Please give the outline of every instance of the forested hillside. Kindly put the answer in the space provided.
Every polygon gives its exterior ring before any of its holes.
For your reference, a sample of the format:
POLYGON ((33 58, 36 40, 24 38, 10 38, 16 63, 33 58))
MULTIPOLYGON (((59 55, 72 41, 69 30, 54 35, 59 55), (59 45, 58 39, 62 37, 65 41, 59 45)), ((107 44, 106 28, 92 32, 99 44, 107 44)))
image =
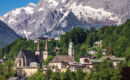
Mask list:
MULTIPOLYGON (((119 26, 105 26, 96 30, 93 26, 91 29, 87 30, 86 31, 79 27, 78 28, 74 28, 69 32, 68 32, 64 35, 61 36, 61 40, 59 41, 57 41, 53 40, 49 41, 49 47, 50 55, 53 56, 57 55, 58 54, 68 54, 68 45, 71 40, 74 44, 75 54, 75 60, 78 61, 81 56, 89 56, 89 53, 88 55, 87 50, 90 50, 92 47, 94 42, 96 41, 103 40, 103 46, 102 48, 98 48, 96 49, 98 53, 97 54, 98 57, 101 57, 101 49, 107 49, 107 55, 111 55, 110 54, 114 55, 118 57, 125 57, 126 59, 126 64, 119 64, 121 65, 130 66, 130 21, 129 19, 126 23, 119 26), (56 48, 57 46, 60 50, 60 53, 56 53, 56 48)), ((81 72, 82 74, 76 73, 70 73, 66 72, 66 74, 63 73, 66 77, 70 75, 69 74, 73 76, 75 75, 79 78, 78 76, 82 76, 86 79, 85 80, 100 80, 104 79, 102 75, 107 72, 109 73, 104 75, 106 75, 105 78, 109 78, 105 80, 119 80, 121 76, 122 75, 119 75, 121 70, 120 65, 118 69, 113 69, 113 68, 110 63, 105 65, 110 65, 107 70, 107 68, 103 65, 99 66, 93 70, 96 72, 90 74, 89 77, 85 77, 86 73, 82 73, 82 70, 81 72), (115 75, 116 77, 112 76, 114 77, 111 79, 109 79, 110 74, 111 75, 115 75), (89 79, 89 78, 93 78, 94 79, 89 79), (96 70, 97 69, 99 70, 96 70), (96 78, 97 76, 97 79, 96 78)), ((26 39, 20 38, 18 40, 0 50, 0 57, 1 59, 4 55, 8 59, 15 59, 20 49, 23 49, 30 50, 33 52, 35 52, 37 45, 37 44, 30 40, 28 42, 26 39)), ((41 42, 40 41, 41 50, 44 51, 45 41, 41 42)), ((51 77, 56 77, 61 73, 53 73, 53 76, 51 77)), ((60 80, 58 79, 50 79, 53 80, 60 80)), ((72 79, 75 80, 80 80, 82 79, 72 79)), ((71 80, 69 79, 62 79, 65 80, 71 80)), ((37 75, 41 72, 39 72, 35 75, 37 75)), ((33 79, 29 78, 31 79, 29 80, 35 80, 33 79)), ((2 75, 1 72, 0 75, 2 75)), ((34 79, 37 80, 39 79, 34 79)))
MULTIPOLYGON (((107 50, 107 55, 112 54, 118 57, 124 57, 129 55, 130 47, 130 21, 129 19, 126 23, 117 27, 118 26, 114 26, 108 27, 110 26, 104 26, 104 27, 97 30, 93 27, 90 29, 85 31, 81 28, 74 28, 69 32, 68 32, 64 35, 61 36, 61 40, 59 41, 57 41, 53 40, 49 41, 49 47, 50 55, 56 55, 56 50, 55 52, 56 47, 60 48, 60 53, 58 54, 67 54, 68 52, 68 45, 71 40, 74 44, 75 50, 75 58, 78 62, 79 57, 86 55, 89 55, 87 54, 87 50, 88 50, 92 47, 94 42, 96 41, 103 40, 103 47, 101 48, 106 48, 107 50)), ((24 49, 31 50, 33 52, 35 52, 37 45, 37 43, 32 42, 34 41, 23 39, 24 38, 19 38, 18 40, 9 45, 5 47, 0 50, 0 58, 1 58, 5 55, 6 57, 15 58, 17 55, 20 49, 24 49)), ((44 41, 42 42, 40 42, 41 49, 43 52, 44 48, 44 41)), ((100 51, 100 48, 99 49, 100 51)))

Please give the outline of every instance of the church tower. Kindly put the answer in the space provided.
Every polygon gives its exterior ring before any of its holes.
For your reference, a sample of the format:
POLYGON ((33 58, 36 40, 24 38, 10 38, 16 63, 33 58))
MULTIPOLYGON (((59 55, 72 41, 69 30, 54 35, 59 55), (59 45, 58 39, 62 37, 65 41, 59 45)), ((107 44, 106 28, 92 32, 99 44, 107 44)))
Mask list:
POLYGON ((74 60, 74 53, 73 42, 70 42, 69 45, 68 51, 68 55, 73 57, 74 60))
POLYGON ((44 49, 43 56, 43 60, 45 61, 48 57, 49 53, 48 46, 48 41, 46 39, 45 51, 44 49))
POLYGON ((42 55, 41 54, 40 47, 40 42, 38 40, 37 50, 35 51, 35 55, 38 56, 42 55))

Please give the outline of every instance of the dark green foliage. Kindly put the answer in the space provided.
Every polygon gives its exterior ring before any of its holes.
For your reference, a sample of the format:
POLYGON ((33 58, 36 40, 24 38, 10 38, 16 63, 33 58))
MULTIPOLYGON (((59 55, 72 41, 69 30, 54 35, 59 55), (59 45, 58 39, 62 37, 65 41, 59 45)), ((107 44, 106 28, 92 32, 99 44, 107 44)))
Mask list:
POLYGON ((11 77, 13 77, 15 72, 14 71, 13 67, 14 65, 14 61, 10 59, 5 62, 6 63, 0 64, 0 80, 6 80, 11 77))
POLYGON ((72 73, 69 69, 65 72, 67 73, 63 73, 65 74, 61 76, 63 76, 62 79, 63 80, 72 80, 70 79, 74 76, 72 76, 72 73))
POLYGON ((105 28, 103 35, 104 33, 103 38, 104 41, 103 42, 103 47, 106 48, 107 48, 108 52, 108 54, 113 54, 120 57, 122 56, 126 56, 126 54, 124 53, 130 45, 130 36, 129 38, 130 34, 130 31, 129 33, 130 29, 130 21, 129 19, 126 23, 117 27, 112 27, 114 26, 105 28))
POLYGON ((92 73, 91 76, 91 78, 87 80, 120 80, 120 72, 118 70, 114 69, 102 69, 101 71, 92 73))
POLYGON ((54 57, 55 56, 50 56, 52 55, 48 56, 47 60, 44 62, 44 65, 48 65, 54 57))
POLYGON ((28 78, 28 80, 48 80, 46 79, 45 78, 45 74, 44 76, 43 70, 40 69, 39 71, 28 78))
POLYGON ((10 58, 14 59, 17 55, 20 50, 20 49, 24 49, 31 50, 34 52, 36 49, 36 45, 38 44, 36 44, 32 41, 28 41, 25 39, 19 38, 18 40, 7 46, 0 50, 0 55, 1 59, 5 54, 6 58, 10 58))
POLYGON ((56 72, 52 73, 52 75, 50 79, 51 80, 60 80, 60 76, 59 78, 60 73, 56 72))
MULTIPOLYGON (((9 45, 5 47, 0 50, 0 58, 4 57, 5 55, 7 59, 8 58, 14 59, 17 55, 21 49, 27 50, 31 50, 34 54, 35 52, 37 47, 37 43, 35 43, 31 40, 27 40, 22 38, 19 38, 18 40, 9 45)), ((49 46, 50 55, 53 55, 54 57, 56 50, 55 52, 55 47, 58 46, 59 46, 57 41, 51 40, 53 41, 49 41, 48 47, 49 46)), ((41 52, 44 51, 45 43, 45 41, 41 42, 40 43, 41 52)))
POLYGON ((61 36, 61 42, 63 43, 67 43, 67 44, 71 41, 75 44, 80 44, 84 42, 86 38, 86 35, 82 28, 78 27, 77 28, 73 28, 70 32, 68 32, 64 35, 61 36))
POLYGON ((76 75, 76 80, 84 80, 85 74, 82 69, 78 69, 80 70, 77 70, 76 75))
MULTIPOLYGON (((63 71, 62 73, 58 72, 51 72, 50 70, 48 74, 48 72, 45 74, 42 73, 44 72, 39 72, 39 71, 35 74, 31 76, 30 76, 28 80, 39 80, 37 79, 42 80, 120 80, 121 77, 120 72, 118 69, 114 69, 110 67, 108 68, 103 68, 97 67, 101 69, 97 71, 94 71, 97 69, 95 69, 96 67, 92 68, 95 70, 90 72, 92 73, 89 74, 85 72, 82 71, 82 69, 77 70, 77 72, 72 72, 68 69, 65 73, 63 71)), ((128 78, 130 77, 126 75, 128 74, 123 74, 127 72, 124 72, 122 73, 122 78, 127 78, 126 80, 130 79, 128 78)))

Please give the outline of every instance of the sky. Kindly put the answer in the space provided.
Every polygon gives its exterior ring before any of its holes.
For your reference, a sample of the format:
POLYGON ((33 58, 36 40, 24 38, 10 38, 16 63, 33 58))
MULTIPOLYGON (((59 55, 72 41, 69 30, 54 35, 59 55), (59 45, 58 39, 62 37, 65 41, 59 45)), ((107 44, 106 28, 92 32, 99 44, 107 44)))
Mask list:
POLYGON ((40 1, 38 0, 0 0, 0 16, 4 15, 6 12, 13 10, 13 9, 22 7, 26 6, 30 3, 36 3, 36 4, 40 1))

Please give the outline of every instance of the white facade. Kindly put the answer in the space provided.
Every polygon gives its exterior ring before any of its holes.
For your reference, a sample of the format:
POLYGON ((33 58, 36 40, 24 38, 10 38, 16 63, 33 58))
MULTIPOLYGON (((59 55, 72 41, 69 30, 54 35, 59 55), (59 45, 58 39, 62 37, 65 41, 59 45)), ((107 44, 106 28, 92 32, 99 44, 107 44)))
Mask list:
POLYGON ((53 40, 58 40, 56 41, 60 40, 60 37, 57 37, 53 40))
POLYGON ((35 51, 35 55, 40 55, 41 54, 40 51, 35 51))
POLYGON ((73 44, 74 43, 70 42, 68 51, 68 55, 73 56, 74 56, 74 51, 73 44))
POLYGON ((50 63, 49 65, 52 69, 52 71, 56 72, 58 68, 60 71, 62 68, 62 64, 60 63, 50 63))
POLYGON ((92 63, 88 57, 81 57, 80 59, 80 63, 83 64, 92 64, 92 63))
POLYGON ((93 55, 97 53, 96 52, 95 50, 89 50, 88 53, 89 54, 93 55))
POLYGON ((41 67, 39 66, 41 65, 36 62, 31 62, 30 65, 30 67, 41 67))
POLYGON ((117 61, 113 61, 113 66, 116 67, 117 67, 117 61))
POLYGON ((43 56, 44 62, 48 57, 49 52, 48 51, 44 51, 43 54, 43 56))
POLYGON ((106 51, 108 51, 106 49, 102 49, 102 54, 105 55, 106 55, 106 51))
POLYGON ((102 47, 102 40, 94 42, 93 47, 102 47))

